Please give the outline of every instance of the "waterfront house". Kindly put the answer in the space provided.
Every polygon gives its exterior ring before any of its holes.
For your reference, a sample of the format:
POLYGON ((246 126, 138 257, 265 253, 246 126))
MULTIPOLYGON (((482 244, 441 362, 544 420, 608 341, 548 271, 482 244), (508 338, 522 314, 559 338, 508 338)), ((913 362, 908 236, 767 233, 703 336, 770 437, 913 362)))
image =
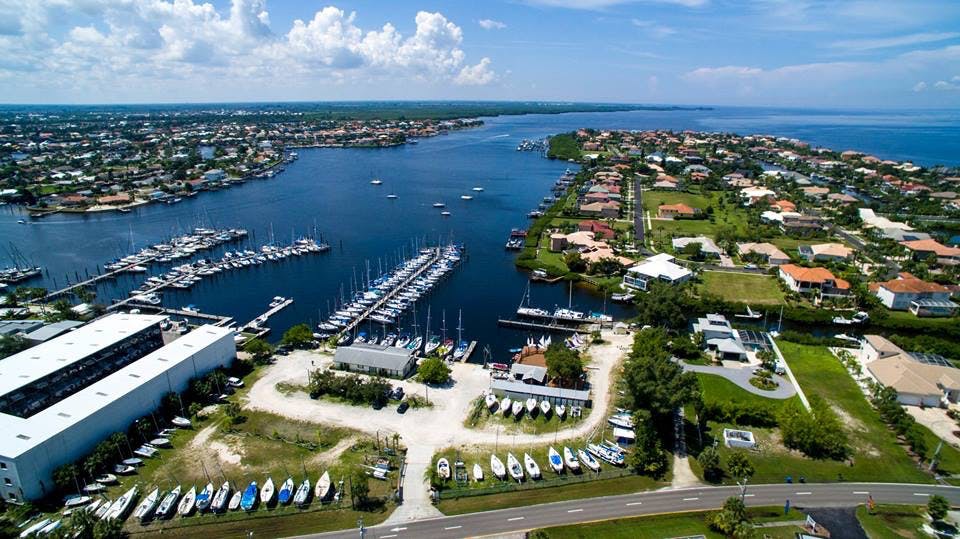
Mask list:
POLYGON ((820 267, 807 268, 791 264, 784 264, 779 267, 779 276, 791 291, 802 293, 813 293, 820 299, 827 297, 844 297, 850 295, 850 284, 845 280, 835 277, 828 269, 820 267))
POLYGON ((615 231, 606 223, 594 220, 585 220, 578 223, 578 227, 579 231, 587 231, 593 233, 595 239, 600 239, 609 240, 615 238, 615 231))
POLYGON ((896 278, 888 281, 871 283, 869 287, 870 291, 879 298, 888 309, 895 310, 908 311, 917 316, 950 316, 956 312, 958 306, 950 300, 952 293, 950 289, 940 284, 921 280, 909 273, 903 272, 896 278))
POLYGON ((827 244, 805 245, 798 246, 798 251, 801 257, 811 262, 818 261, 845 261, 852 255, 853 250, 839 243, 825 243, 827 244))
POLYGON ((334 368, 354 372, 400 379, 405 378, 413 371, 416 365, 416 359, 412 350, 386 346, 363 344, 354 344, 350 346, 342 346, 337 348, 333 362, 334 368))
POLYGON ((594 217, 609 218, 617 218, 619 215, 620 204, 616 202, 611 201, 609 202, 594 202, 580 205, 579 211, 582 215, 594 217))
POLYGON ((861 344, 860 358, 866 367, 866 372, 881 386, 894 388, 897 392, 898 402, 904 405, 938 407, 957 402, 960 397, 960 371, 948 360, 939 355, 923 353, 907 352, 884 337, 877 335, 866 335, 861 344))
POLYGON ((628 269, 623 279, 623 286, 639 290, 646 291, 652 282, 658 281, 674 285, 688 281, 693 275, 690 270, 673 262, 674 257, 665 253, 660 253, 649 258, 628 269))
POLYGON ((782 232, 796 236, 804 236, 814 234, 824 228, 821 218, 816 216, 791 213, 781 213, 783 217, 779 225, 782 232))
POLYGON ((915 260, 927 260, 932 256, 936 257, 937 263, 943 265, 954 265, 960 263, 960 248, 946 246, 933 239, 921 239, 923 240, 906 241, 900 242, 912 255, 915 260))
POLYGON ((774 245, 770 243, 738 243, 738 252, 741 257, 746 257, 750 255, 758 255, 762 257, 766 263, 772 266, 786 264, 790 262, 789 256, 774 245))
POLYGON ((700 212, 699 208, 694 208, 682 203, 676 204, 666 204, 658 206, 658 217, 667 219, 690 218, 697 216, 700 212))
POLYGON ((689 244, 700 244, 700 253, 705 257, 716 258, 720 258, 722 251, 711 238, 704 236, 676 238, 672 239, 672 246, 675 252, 682 252, 689 244))

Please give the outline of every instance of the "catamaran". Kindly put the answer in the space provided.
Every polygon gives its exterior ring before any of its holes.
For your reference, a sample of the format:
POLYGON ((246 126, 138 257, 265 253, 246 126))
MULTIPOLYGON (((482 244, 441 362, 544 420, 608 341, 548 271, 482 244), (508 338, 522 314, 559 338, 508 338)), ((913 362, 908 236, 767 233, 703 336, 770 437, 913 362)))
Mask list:
POLYGON ((251 511, 256 505, 258 497, 258 490, 257 483, 253 480, 244 491, 240 503, 240 507, 245 511, 251 511))
POLYGON ((490 463, 491 469, 493 474, 499 479, 503 480, 506 475, 506 471, 505 467, 503 463, 495 454, 491 454, 490 463))
POLYGON ((196 494, 196 487, 192 486, 186 494, 181 500, 178 505, 177 511, 182 516, 187 516, 192 512, 195 506, 196 494))
POLYGON ((437 471, 439 476, 444 480, 449 479, 450 475, 450 468, 449 461, 445 458, 440 458, 437 463, 437 471))
POLYGON ((580 469, 580 464, 573 452, 570 448, 565 446, 563 449, 564 463, 571 471, 576 471, 580 469))
POLYGON ((507 466, 510 474, 512 478, 520 482, 524 479, 524 473, 520 463, 512 453, 508 453, 507 460, 507 466))
POLYGON ((563 470, 563 461, 559 453, 551 446, 548 450, 548 458, 550 466, 556 473, 560 474, 563 470))
POLYGON ((528 453, 524 453, 524 464, 527 472, 532 479, 540 479, 540 468, 536 462, 528 453))

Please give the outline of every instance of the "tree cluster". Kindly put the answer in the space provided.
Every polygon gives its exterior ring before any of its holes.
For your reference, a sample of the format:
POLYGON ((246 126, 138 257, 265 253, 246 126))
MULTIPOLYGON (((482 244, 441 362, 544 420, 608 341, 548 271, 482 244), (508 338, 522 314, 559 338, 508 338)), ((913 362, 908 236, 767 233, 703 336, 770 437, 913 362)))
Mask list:
POLYGON ((545 358, 548 376, 557 381, 561 387, 569 388, 574 387, 579 383, 583 376, 584 370, 584 364, 579 352, 567 347, 561 343, 552 343, 545 352, 545 358))
POLYGON ((417 377, 419 381, 426 384, 439 385, 445 384, 450 378, 451 370, 444 360, 438 357, 431 357, 423 360, 418 367, 418 372, 417 377))
POLYGON ((290 346, 294 348, 304 348, 313 342, 313 334, 310 328, 307 324, 298 324, 288 329, 284 334, 281 340, 282 344, 290 346))
POLYGON ((905 439, 913 452, 922 458, 926 456, 928 448, 923 428, 917 424, 913 416, 906 412, 898 401, 898 393, 894 388, 877 386, 874 390, 871 401, 873 405, 879 412, 882 419, 901 436, 905 439))
POLYGON ((826 402, 816 396, 811 396, 810 401, 811 408, 809 412, 798 405, 785 406, 780 413, 779 422, 784 445, 789 448, 798 450, 812 458, 843 460, 850 454, 850 448, 847 436, 838 418, 826 402))
POLYGON ((310 397, 316 399, 326 395, 341 398, 353 404, 368 404, 385 405, 388 400, 387 394, 391 389, 390 383, 379 377, 367 379, 357 375, 348 375, 340 376, 330 370, 314 370, 310 375, 308 389, 310 397))

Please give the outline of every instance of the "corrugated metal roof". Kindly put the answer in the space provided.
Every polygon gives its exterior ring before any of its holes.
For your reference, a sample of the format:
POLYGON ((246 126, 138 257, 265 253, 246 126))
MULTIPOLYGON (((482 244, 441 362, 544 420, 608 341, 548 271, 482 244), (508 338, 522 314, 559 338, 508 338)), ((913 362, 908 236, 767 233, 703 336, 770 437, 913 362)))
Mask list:
POLYGON ((508 380, 494 379, 491 384, 491 389, 495 391, 507 391, 515 393, 531 395, 535 397, 540 396, 561 399, 585 401, 589 400, 589 391, 568 389, 546 386, 527 384, 508 380))
POLYGON ((337 348, 334 359, 334 363, 342 363, 389 370, 394 371, 404 371, 414 351, 401 348, 376 345, 354 344, 354 345, 337 348))

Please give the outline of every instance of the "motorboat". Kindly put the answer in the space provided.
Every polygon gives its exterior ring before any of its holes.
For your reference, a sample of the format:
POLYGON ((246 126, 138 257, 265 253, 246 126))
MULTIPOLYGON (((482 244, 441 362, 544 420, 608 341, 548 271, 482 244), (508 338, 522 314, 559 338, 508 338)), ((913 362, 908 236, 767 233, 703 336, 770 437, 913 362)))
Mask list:
POLYGON ((241 498, 240 507, 245 511, 251 511, 256 505, 258 497, 258 489, 256 481, 250 483, 246 489, 245 489, 241 498))
POLYGON ((600 465, 598 461, 591 455, 586 451, 580 448, 577 452, 578 459, 581 462, 591 470, 596 472, 600 470, 600 465))
POLYGON ((181 492, 181 486, 177 485, 175 488, 164 496, 158 506, 156 513, 157 518, 169 518, 172 514, 175 508, 181 492))
POLYGON ((441 202, 437 202, 433 204, 434 209, 435 208, 441 208, 445 207, 445 204, 441 202))
POLYGON ((519 482, 524 479, 524 474, 523 469, 520 463, 512 453, 508 453, 507 460, 507 466, 509 473, 511 477, 519 482))
POLYGON ((479 463, 475 463, 473 467, 473 474, 474 480, 478 482, 483 481, 484 477, 484 473, 482 467, 479 463))
POLYGON ((134 511, 133 516, 139 520, 142 523, 149 519, 153 514, 153 512, 160 500, 160 493, 159 488, 155 488, 144 498, 134 511))
POLYGON ((332 489, 332 482, 328 471, 325 471, 318 480, 316 484, 314 493, 317 500, 323 502, 330 496, 332 489))
POLYGON ((231 489, 229 481, 225 481, 216 492, 211 503, 210 509, 214 512, 220 512, 224 511, 229 500, 231 489))
POLYGON ((544 400, 539 403, 539 406, 540 410, 544 416, 546 416, 550 413, 551 407, 550 403, 548 401, 544 400))
POLYGON ((532 397, 526 400, 525 407, 528 414, 533 414, 537 408, 537 400, 532 397))
POLYGON ((138 487, 134 486, 113 502, 110 506, 108 510, 104 515, 103 519, 108 520, 124 520, 129 512, 133 502, 137 495, 138 487))
POLYGON ((566 406, 563 404, 559 404, 554 407, 556 413, 559 418, 563 418, 565 416, 566 410, 566 406))
POLYGON ((179 416, 172 419, 171 423, 175 426, 179 428, 189 428, 192 424, 190 420, 186 418, 180 417, 179 416))
POLYGON ((227 507, 229 511, 236 511, 240 506, 241 500, 243 495, 243 491, 237 490, 230 499, 227 507))
POLYGON ((196 497, 196 507, 198 511, 206 511, 210 506, 214 493, 214 486, 212 483, 208 483, 203 490, 198 493, 196 497))
POLYGON ((518 400, 512 403, 511 410, 512 414, 517 418, 519 418, 524 410, 524 406, 522 401, 518 400))
POLYGON ((372 185, 374 185, 378 186, 383 184, 382 180, 378 179, 374 179, 370 181, 371 186, 372 185))
POLYGON ((391 199, 396 199, 399 197, 395 194, 391 193, 386 196, 386 198, 391 199))
POLYGON ((490 466, 493 474, 499 479, 503 480, 506 475, 506 469, 503 463, 495 454, 491 454, 490 462, 490 466))
POLYGON ((117 483, 118 479, 117 479, 116 475, 110 474, 103 474, 95 478, 95 483, 106 484, 112 484, 117 483))
POLYGON ((437 472, 441 479, 446 480, 450 478, 450 468, 449 461, 445 458, 440 458, 437 463, 437 472))
POLYGON ((562 473, 564 465, 563 460, 558 452, 551 446, 548 450, 548 458, 550 467, 558 474, 562 473))
POLYGON ((563 449, 564 464, 572 471, 576 471, 580 469, 580 464, 576 457, 574 453, 570 448, 565 446, 563 449))
POLYGON ((500 408, 505 416, 511 414, 511 408, 512 402, 509 397, 504 397, 500 403, 500 408))
POLYGON ((608 422, 613 426, 631 430, 634 428, 634 424, 633 419, 629 415, 623 414, 618 414, 609 417, 608 422))
POLYGON ((293 503, 298 506, 302 506, 306 504, 311 492, 310 489, 311 484, 309 478, 305 478, 303 482, 301 482, 297 489, 293 499, 293 503))
POLYGON ((484 188, 482 187, 476 186, 478 187, 474 187, 471 189, 475 192, 480 192, 484 191, 484 188))
POLYGON ((489 392, 485 397, 485 403, 487 408, 492 411, 498 404, 498 400, 495 394, 489 392))
POLYGON ((193 485, 180 501, 177 508, 177 511, 180 516, 188 516, 193 510, 195 506, 196 496, 196 487, 193 485))
POLYGON ((448 217, 451 215, 451 212, 447 211, 443 211, 442 213, 441 211, 441 216, 448 217))
POLYGON ((275 489, 274 482, 270 476, 266 481, 260 491, 260 502, 266 505, 271 503, 276 494, 275 489))
POLYGON ((288 477, 281 486, 278 495, 278 502, 283 505, 285 505, 291 502, 295 485, 292 477, 288 477))
POLYGON ((536 462, 528 453, 524 453, 524 461, 525 469, 532 479, 540 479, 540 468, 536 462))
POLYGON ((462 195, 459 197, 463 200, 468 201, 473 199, 473 196, 469 195, 462 195))

